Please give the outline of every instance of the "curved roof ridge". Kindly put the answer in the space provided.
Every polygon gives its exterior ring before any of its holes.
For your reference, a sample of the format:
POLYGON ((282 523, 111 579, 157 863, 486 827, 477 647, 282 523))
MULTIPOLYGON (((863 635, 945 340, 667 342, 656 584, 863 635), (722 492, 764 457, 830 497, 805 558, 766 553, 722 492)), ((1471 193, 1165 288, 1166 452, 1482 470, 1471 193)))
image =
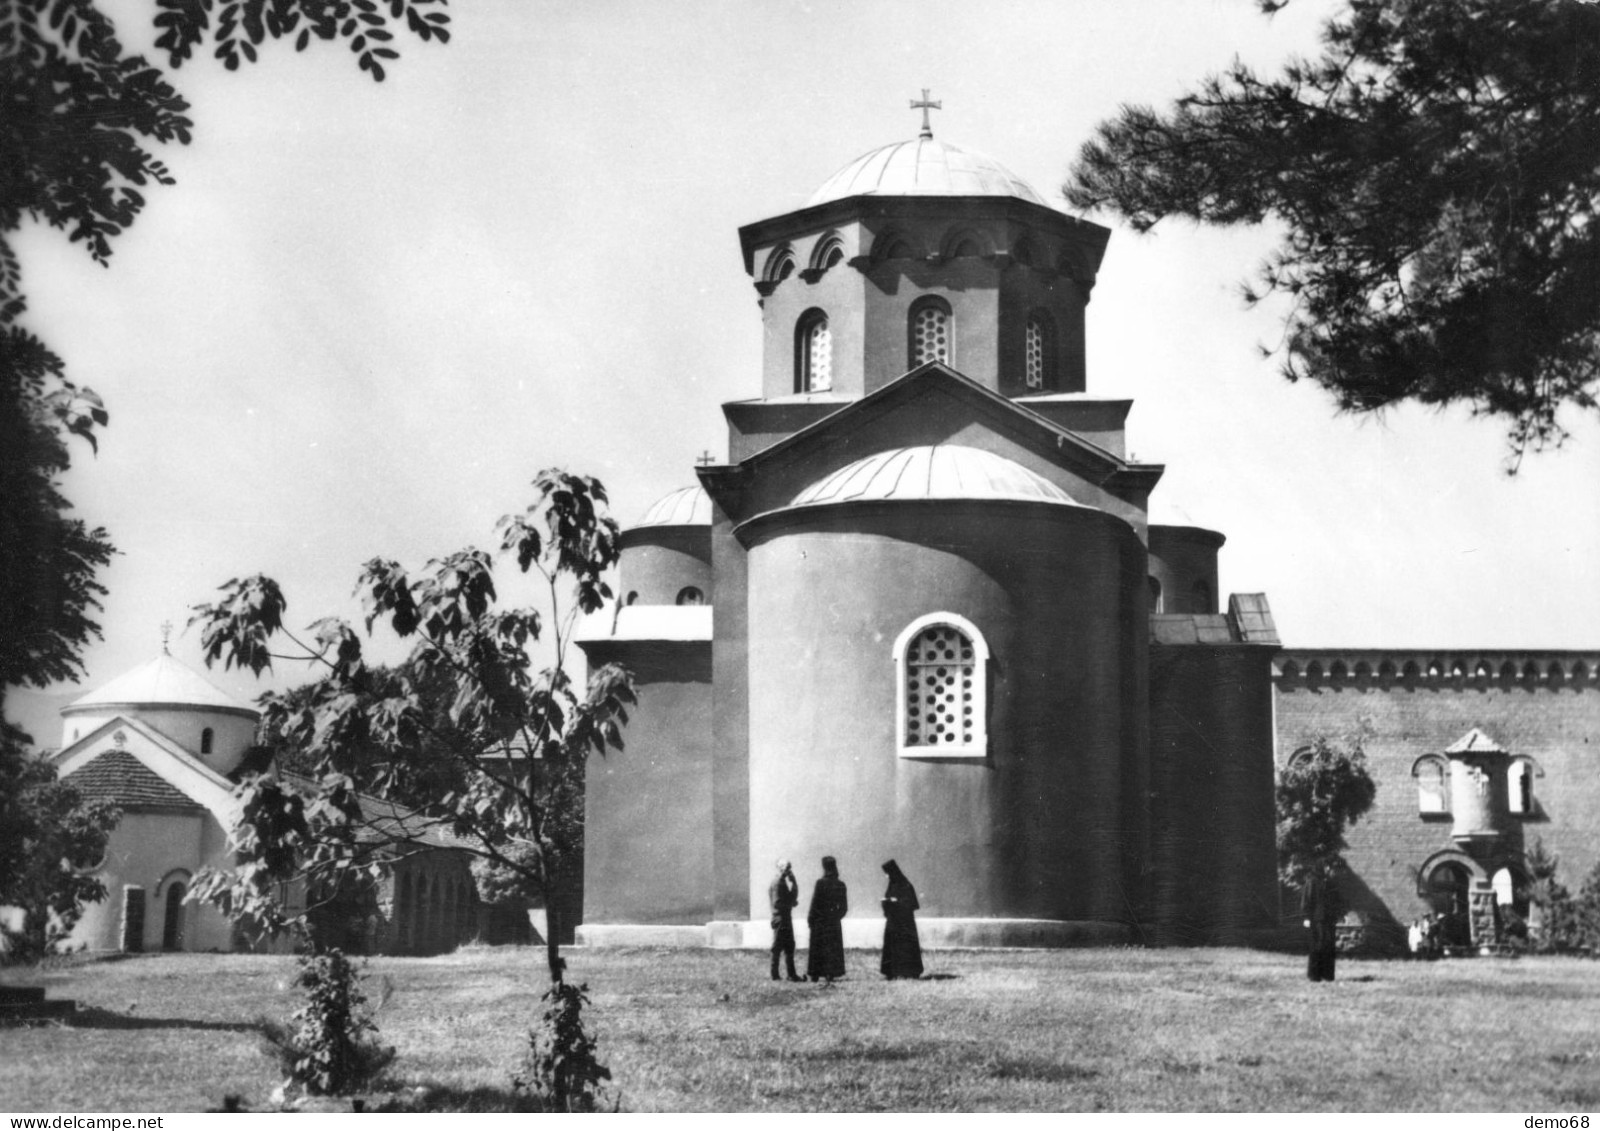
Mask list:
POLYGON ((868 151, 846 164, 825 181, 808 200, 807 207, 858 195, 886 195, 1013 196, 1044 207, 1051 207, 1035 189, 1000 162, 981 153, 929 137, 919 137, 906 141, 897 141, 868 151))
POLYGON ((956 444, 934 444, 888 449, 862 457, 821 477, 796 494, 788 505, 796 507, 863 500, 964 499, 1014 500, 1080 507, 1084 506, 1055 484, 1013 460, 982 449, 956 444))
POLYGON ((657 500, 631 529, 643 527, 683 525, 712 525, 712 511, 710 498, 702 486, 696 484, 676 489, 657 500))
POLYGON ((259 711, 213 685, 197 672, 173 658, 169 653, 163 653, 75 700, 63 709, 63 713, 118 705, 141 706, 196 707, 248 713, 259 718, 259 711))

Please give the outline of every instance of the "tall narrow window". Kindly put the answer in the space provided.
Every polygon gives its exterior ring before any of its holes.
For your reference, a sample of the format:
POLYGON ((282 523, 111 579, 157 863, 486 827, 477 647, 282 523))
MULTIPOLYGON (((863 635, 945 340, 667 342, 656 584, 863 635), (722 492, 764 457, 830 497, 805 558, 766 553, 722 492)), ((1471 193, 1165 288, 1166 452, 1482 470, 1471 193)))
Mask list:
POLYGON ((948 304, 937 298, 924 298, 912 307, 909 320, 909 361, 912 368, 934 360, 953 365, 953 319, 948 304))
POLYGON ((202 730, 201 735, 201 744, 200 753, 203 755, 209 755, 213 752, 214 736, 214 732, 212 728, 207 727, 202 730))
POLYGON ((986 713, 986 685, 987 647, 973 624, 954 614, 940 613, 918 619, 901 634, 894 647, 900 687, 897 695, 899 753, 904 758, 975 758, 987 756, 986 713))
POLYGON ((1508 800, 1510 812, 1521 815, 1533 815, 1536 810, 1534 790, 1534 778, 1540 771, 1536 763, 1530 758, 1524 756, 1513 759, 1509 766, 1508 779, 1508 800))
POLYGON ((1147 577, 1150 600, 1150 613, 1159 614, 1163 612, 1163 599, 1161 581, 1153 575, 1147 577))
POLYGON ((1032 315, 1027 320, 1025 332, 1025 386, 1031 390, 1044 390, 1047 386, 1047 368, 1048 336, 1043 319, 1037 315, 1032 315))
POLYGON ((814 310, 803 315, 798 327, 796 391, 803 393, 829 391, 832 386, 831 362, 832 358, 831 334, 826 313, 814 310))

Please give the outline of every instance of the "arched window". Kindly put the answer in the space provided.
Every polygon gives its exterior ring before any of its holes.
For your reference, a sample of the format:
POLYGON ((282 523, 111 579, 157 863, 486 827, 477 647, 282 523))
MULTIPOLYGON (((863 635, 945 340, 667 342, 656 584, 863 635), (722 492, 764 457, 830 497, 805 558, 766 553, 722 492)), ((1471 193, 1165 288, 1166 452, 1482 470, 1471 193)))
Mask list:
POLYGON ((898 673, 897 720, 899 756, 911 758, 987 758, 986 697, 988 649, 980 633, 969 621, 953 613, 934 613, 914 621, 899 635, 893 650, 898 673))
POLYGON ((1046 315, 1041 312, 1036 312, 1028 316, 1025 329, 1025 384, 1028 389, 1043 391, 1054 387, 1054 338, 1053 327, 1046 315))
POLYGON ((953 319, 949 305, 941 299, 929 297, 918 300, 910 309, 908 321, 909 345, 908 349, 909 369, 933 361, 953 364, 953 319))
POLYGON ((827 316, 820 310, 811 310, 803 314, 797 324, 796 351, 796 392, 803 393, 827 391, 832 387, 831 361, 832 357, 831 333, 827 316))
POLYGON ((1425 755, 1414 762, 1412 772, 1417 782, 1418 794, 1418 812, 1423 815, 1448 813, 1449 809, 1448 796, 1448 772, 1446 760, 1437 755, 1425 755))
POLYGON ((1542 775, 1542 769, 1533 759, 1526 756, 1513 757, 1508 769, 1508 805, 1510 813, 1522 815, 1534 815, 1536 810, 1534 778, 1542 775))
POLYGON ((763 271, 763 281, 773 286, 791 276, 797 267, 793 250, 785 243, 770 253, 763 271))
POLYGON ((705 603, 703 591, 697 587, 689 586, 683 588, 677 593, 675 604, 681 606, 699 606, 705 603))
POLYGON ((1154 576, 1147 576, 1150 601, 1150 613, 1159 614, 1163 612, 1163 599, 1162 586, 1160 580, 1154 576))
POLYGON ((207 756, 213 752, 214 736, 213 728, 207 727, 202 730, 200 744, 200 753, 207 756))

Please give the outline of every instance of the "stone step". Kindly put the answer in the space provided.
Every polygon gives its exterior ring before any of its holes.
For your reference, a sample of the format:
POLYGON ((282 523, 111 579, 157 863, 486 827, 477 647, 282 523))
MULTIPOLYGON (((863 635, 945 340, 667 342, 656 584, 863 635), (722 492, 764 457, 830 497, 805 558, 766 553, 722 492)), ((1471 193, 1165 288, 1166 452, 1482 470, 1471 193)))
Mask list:
POLYGON ((6 1005, 42 1002, 45 997, 45 988, 40 986, 30 986, 0 985, 0 1005, 6 1005))

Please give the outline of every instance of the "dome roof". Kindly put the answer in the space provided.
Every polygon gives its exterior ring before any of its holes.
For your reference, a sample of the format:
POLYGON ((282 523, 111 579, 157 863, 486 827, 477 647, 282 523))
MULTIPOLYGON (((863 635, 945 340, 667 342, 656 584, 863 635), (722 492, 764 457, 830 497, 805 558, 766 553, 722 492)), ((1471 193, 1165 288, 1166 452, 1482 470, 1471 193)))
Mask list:
POLYGON ((711 501, 703 488, 697 485, 675 490, 654 503, 633 528, 657 526, 711 525, 711 501))
POLYGON ((822 184, 807 203, 808 207, 857 195, 1011 196, 1049 207, 1033 188, 994 159, 929 137, 920 137, 878 148, 850 162, 822 184))
POLYGON ((959 445, 933 445, 889 450, 860 459, 816 481, 794 497, 792 507, 856 501, 949 499, 1013 500, 1080 506, 1058 487, 1032 471, 1008 459, 983 450, 959 445))
POLYGON ((215 687, 197 673, 164 652, 155 658, 76 700, 63 709, 63 714, 117 706, 175 707, 217 710, 259 717, 258 711, 215 687))

